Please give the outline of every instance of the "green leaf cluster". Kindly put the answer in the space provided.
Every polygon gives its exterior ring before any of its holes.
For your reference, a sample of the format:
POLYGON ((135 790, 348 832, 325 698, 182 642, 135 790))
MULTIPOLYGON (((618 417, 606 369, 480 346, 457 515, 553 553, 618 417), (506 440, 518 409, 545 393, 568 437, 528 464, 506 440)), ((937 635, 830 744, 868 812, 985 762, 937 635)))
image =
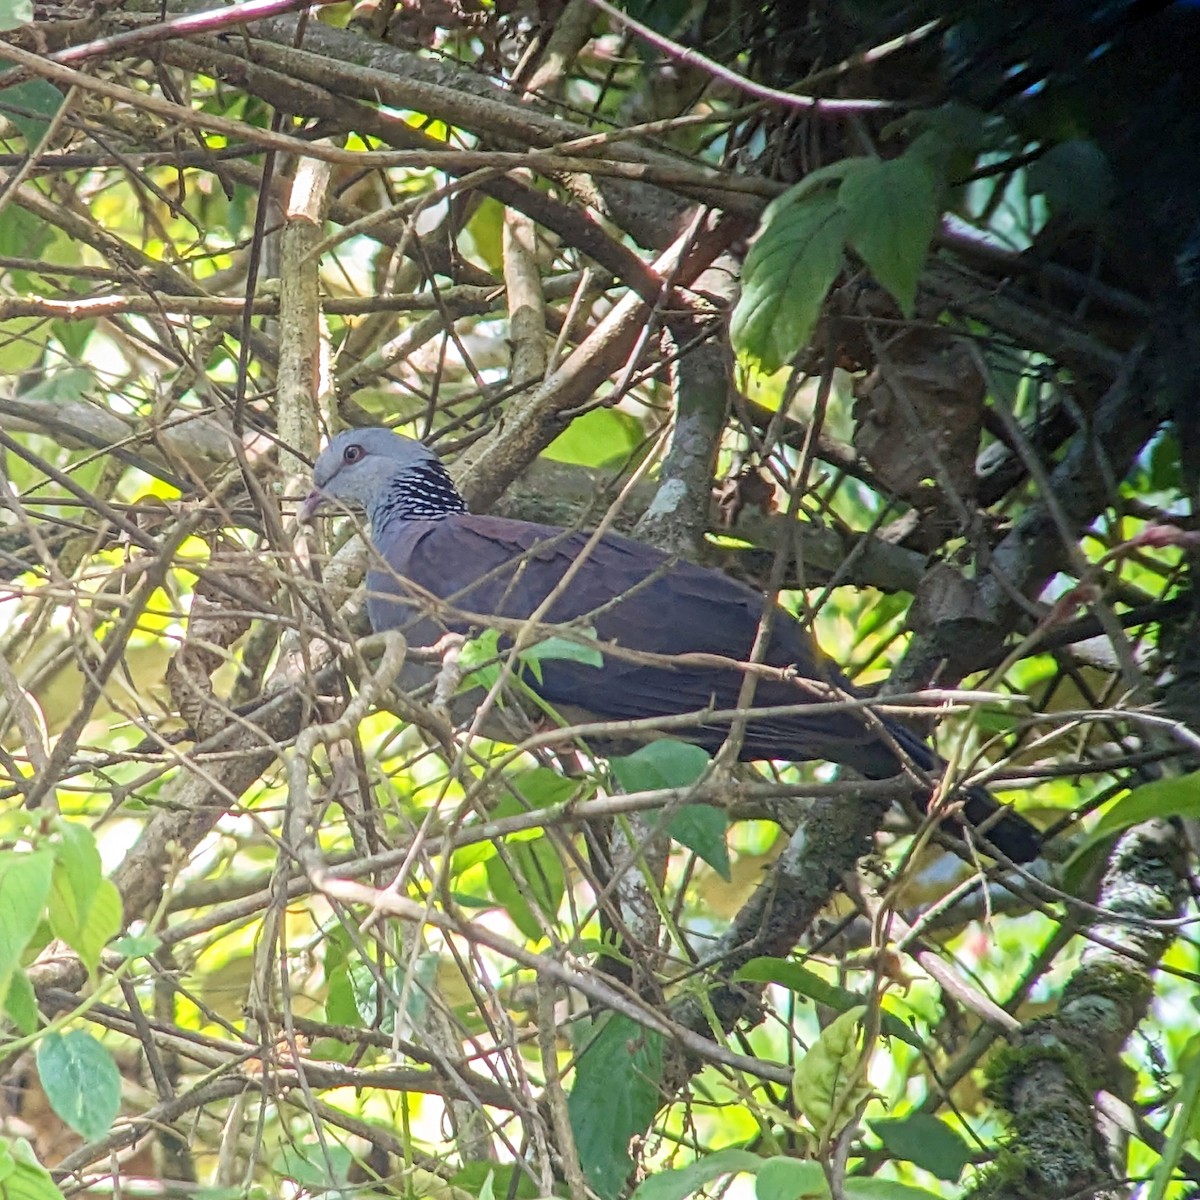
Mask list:
POLYGON ((845 248, 854 251, 907 316, 912 311, 920 272, 937 224, 944 184, 929 156, 916 147, 895 159, 851 158, 814 171, 768 206, 744 267, 742 294, 734 310, 731 333, 737 352, 765 372, 778 370, 800 352, 813 332, 827 293, 842 268, 845 248))

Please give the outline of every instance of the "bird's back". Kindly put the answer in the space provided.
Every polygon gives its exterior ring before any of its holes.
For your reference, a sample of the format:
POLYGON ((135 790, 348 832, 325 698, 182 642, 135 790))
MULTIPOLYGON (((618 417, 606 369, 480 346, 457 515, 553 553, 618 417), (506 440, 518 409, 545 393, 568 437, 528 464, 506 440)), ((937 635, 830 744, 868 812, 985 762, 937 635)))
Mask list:
MULTIPOLYGON (((557 590, 542 621, 593 628, 600 644, 664 657, 698 653, 745 663, 750 658, 765 606, 758 592, 720 572, 675 559, 626 537, 608 533, 591 547, 583 564, 564 585, 566 574, 588 545, 590 534, 464 512, 432 521, 395 523, 379 540, 378 550, 390 569, 380 566, 368 576, 368 605, 373 628, 406 628, 413 644, 429 645, 446 631, 469 632, 473 623, 462 614, 491 614, 514 621, 528 618, 557 590), (422 592, 448 602, 460 615, 431 616, 422 592)), ((736 668, 686 663, 674 666, 631 661, 610 650, 600 668, 571 660, 543 659, 536 690, 552 705, 587 711, 600 719, 627 720, 737 707, 744 674, 736 668)), ((827 713, 766 718, 748 723, 741 754, 745 759, 825 759, 849 765, 869 776, 885 777, 897 771, 897 759, 862 713, 827 713)), ((849 683, 819 652, 800 624, 783 609, 775 608, 764 664, 794 669, 795 681, 758 679, 754 693, 754 707, 794 705, 831 699, 802 685, 809 679, 849 693, 849 683)), ((725 723, 700 725, 686 735, 712 751, 725 739, 725 723)))

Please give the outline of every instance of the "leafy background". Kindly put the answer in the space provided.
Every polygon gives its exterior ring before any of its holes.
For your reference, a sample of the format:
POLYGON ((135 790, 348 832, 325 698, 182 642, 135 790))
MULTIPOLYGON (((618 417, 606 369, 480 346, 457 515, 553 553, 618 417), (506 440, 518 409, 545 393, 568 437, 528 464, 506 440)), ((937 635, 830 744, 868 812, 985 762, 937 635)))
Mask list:
MULTIPOLYGON (((1199 1182, 1192 869, 1197 808, 1194 602, 1200 103, 1185 54, 1197 20, 1189 6, 761 4, 445 3, 55 6, 0 0, 0 372, 0 996, 4 999, 1 1183, 7 1195, 400 1193, 408 1196, 613 1198, 990 1195, 1190 1194, 1199 1182), (897 698, 960 774, 981 778, 1050 832, 1045 860, 1026 873, 951 851, 889 804, 896 789, 840 778, 824 764, 714 768, 698 749, 666 740, 607 763, 546 722, 491 743, 391 688, 400 647, 369 642, 355 589, 368 554, 351 521, 298 530, 293 517, 322 435, 379 421, 433 442, 474 508, 566 524, 601 521, 775 590, 859 684, 897 698)), ((465 648, 461 669, 494 680, 497 642, 485 635, 465 648)), ((560 639, 526 657, 590 651, 560 639)))

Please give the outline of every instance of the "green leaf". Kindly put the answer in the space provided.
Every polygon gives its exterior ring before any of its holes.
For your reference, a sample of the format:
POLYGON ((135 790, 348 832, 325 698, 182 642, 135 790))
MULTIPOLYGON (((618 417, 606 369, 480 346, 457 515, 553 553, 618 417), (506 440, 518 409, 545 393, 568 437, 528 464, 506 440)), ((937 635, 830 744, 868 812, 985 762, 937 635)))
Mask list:
POLYGON ((685 1200, 708 1183, 724 1175, 758 1171, 765 1161, 753 1152, 731 1147, 707 1155, 684 1167, 656 1172, 642 1181, 633 1193, 631 1200, 685 1200))
POLYGON ((867 1009, 861 1005, 840 1015, 822 1030, 817 1040, 798 1062, 792 1079, 792 1093, 798 1112, 806 1118, 812 1128, 823 1140, 839 1131, 854 1117, 859 1105, 873 1091, 864 1071, 855 1075, 863 1053, 860 1047, 861 1020, 867 1009))
POLYGON ((842 267, 843 249, 850 221, 835 195, 824 192, 796 199, 794 189, 773 201, 765 211, 757 238, 748 255, 743 269, 742 292, 732 315, 731 334, 736 351, 770 374, 799 354, 813 332, 828 290, 842 267))
POLYGON ((689 787, 702 777, 711 760, 707 752, 700 747, 670 738, 664 738, 650 742, 630 755, 610 758, 610 768, 620 787, 626 792, 632 792, 689 787))
POLYGON ((57 821, 56 826, 59 838, 55 846, 55 866, 49 906, 49 918, 52 932, 78 952, 81 959, 91 972, 96 971, 103 948, 121 929, 122 907, 119 893, 112 882, 102 877, 100 859, 92 831, 86 826, 75 822, 57 821))
POLYGON ((10 1142, 0 1139, 0 1145, 4 1146, 7 1159, 12 1161, 12 1167, 4 1174, 0 1192, 6 1200, 62 1200, 62 1194, 55 1184, 49 1172, 41 1165, 28 1141, 23 1138, 17 1138, 10 1142))
MULTIPOLYGON (((805 996, 836 1011, 843 1013, 861 1004, 861 994, 827 981, 817 974, 797 963, 772 957, 759 957, 749 961, 735 973, 734 980, 776 984, 805 996)), ((884 1011, 881 1015, 881 1031, 886 1035, 895 1037, 924 1053, 925 1043, 910 1026, 894 1013, 884 1011)))
POLYGON ((353 1155, 348 1147, 327 1142, 324 1147, 318 1142, 284 1145, 270 1164, 275 1173, 291 1180, 309 1192, 326 1192, 347 1181, 353 1162, 353 1155))
MULTIPOLYGON (((3 90, 1 115, 21 131, 30 150, 39 143, 65 99, 63 93, 48 81, 41 79, 31 79, 3 90)), ((24 0, 0 0, 0 32, 16 26, 32 20, 32 7, 26 9, 24 0), (28 17, 19 17, 15 10, 30 12, 28 17)), ((0 71, 5 71, 15 65, 0 57, 0 71)))
POLYGON ((868 1122, 869 1126, 880 1139, 886 1149, 895 1157, 909 1161, 947 1182, 957 1181, 971 1157, 972 1151, 965 1139, 944 1121, 930 1114, 916 1112, 906 1117, 894 1119, 882 1118, 868 1122))
POLYGON ((325 1017, 330 1023, 360 1028, 365 1026, 357 1001, 356 989, 350 975, 349 964, 352 955, 357 953, 344 926, 335 923, 328 931, 323 948, 323 969, 327 984, 325 1000, 325 1017))
POLYGON ((663 1065, 662 1040, 659 1034, 642 1028, 623 1016, 614 1014, 604 1021, 598 1033, 577 1059, 575 1079, 568 1101, 568 1112, 582 1168, 591 1186, 603 1200, 612 1200, 619 1195, 634 1165, 628 1149, 632 1137, 644 1135, 663 1101, 660 1091, 663 1065))
POLYGON ((939 185, 929 165, 917 156, 905 155, 893 160, 877 160, 870 168, 854 172, 843 181, 837 197, 848 218, 847 239, 880 284, 891 294, 905 315, 911 315, 918 281, 939 216, 939 185))
POLYGON ((473 1195, 480 1196, 489 1182, 494 1194, 514 1200, 533 1200, 540 1195, 539 1189, 527 1172, 514 1164, 499 1164, 492 1162, 477 1161, 464 1164, 447 1182, 451 1187, 461 1189, 473 1195))
POLYGON ((830 1195, 828 1185, 820 1165, 814 1161, 782 1157, 768 1159, 759 1170, 756 1185, 756 1200, 823 1200, 830 1195))
MULTIPOLYGON (((0 0, 0 32, 4 32, 32 22, 34 18, 33 0, 0 0)), ((0 60, 0 70, 14 65, 6 60, 0 60)))
POLYGON ((1171 1125, 1171 1132, 1155 1171, 1151 1187, 1146 1200, 1161 1200, 1166 1195, 1189 1140, 1194 1138, 1197 1125, 1200 1121, 1200 1035, 1193 1035, 1181 1054, 1182 1080, 1175 1101, 1176 1114, 1171 1125))
POLYGON ((503 273, 502 233, 505 217, 505 208, 492 197, 481 197, 466 225, 465 232, 475 253, 488 270, 498 275, 503 273))
MULTIPOLYGON (((548 767, 536 767, 520 771, 505 777, 505 786, 511 790, 511 798, 515 803, 514 812, 526 812, 547 808, 568 801, 585 787, 589 793, 594 789, 588 781, 569 777, 548 767)), ((492 814, 496 816, 501 815, 499 804, 492 814)))
POLYGON ((150 956, 158 950, 162 944, 161 938, 152 933, 144 932, 136 935, 128 935, 118 938, 111 943, 110 948, 128 959, 150 956))
MULTIPOLYGON (((51 239, 52 234, 45 223, 23 209, 7 206, 4 218, 0 223, 0 254, 23 257, 36 257, 51 239)), ((0 59, 0 66, 6 65, 0 59)))
POLYGON ((76 1030, 64 1034, 50 1032, 39 1042, 36 1059, 39 1077, 51 1106, 60 1118, 91 1143, 107 1134, 120 1109, 120 1075, 110 1052, 86 1031, 76 1030))
MULTIPOLYGON (((703 776, 711 761, 707 752, 700 747, 673 739, 665 738, 650 742, 630 755, 610 758, 611 772, 623 791, 632 792, 689 787, 703 776)), ((725 878, 729 878, 730 869, 726 837, 728 822, 724 813, 712 806, 686 806, 674 815, 667 826, 673 838, 693 851, 725 878)))
POLYGON ((488 629, 478 636, 464 642, 459 653, 459 667, 464 672, 459 691, 467 691, 477 687, 490 689, 499 677, 500 671, 499 630, 488 629))
POLYGON ((571 420, 570 424, 542 452, 542 457, 589 467, 598 468, 625 463, 645 440, 645 431, 641 423, 630 414, 612 408, 598 407, 583 413, 571 420))
MULTIPOLYGON (((576 641, 554 636, 545 639, 521 653, 521 658, 527 662, 538 663, 548 660, 559 660, 572 661, 599 668, 604 664, 603 656, 598 649, 576 641)), ((581 635, 595 640, 597 636, 594 630, 580 630, 581 635)))
POLYGON ((672 817, 667 825, 668 832, 673 839, 694 852, 728 882, 731 878, 731 870, 726 836, 729 822, 725 812, 713 806, 695 804, 685 806, 672 817))
POLYGON ((54 338, 61 344, 68 359, 75 361, 82 360, 88 342, 100 324, 94 320, 77 320, 64 318, 51 322, 51 328, 54 338))
POLYGON ((1108 808, 1096 825, 1089 841, 1105 838, 1132 826, 1153 818, 1180 817, 1190 819, 1200 817, 1200 771, 1180 776, 1161 778, 1135 788, 1108 808))
POLYGON ((0 996, 7 996, 13 974, 20 964, 21 955, 35 934, 50 892, 55 861, 48 851, 39 850, 31 853, 0 852, 0 996))
POLYGON ((485 868, 494 898, 505 910, 518 928, 529 940, 537 940, 545 936, 544 922, 535 914, 534 904, 548 920, 553 922, 565 891, 565 876, 559 855, 552 842, 543 835, 531 840, 505 839, 508 859, 513 869, 499 854, 488 860, 485 868))
POLYGON ((40 1020, 34 989, 24 969, 19 968, 11 975, 8 991, 4 1001, 4 1010, 12 1019, 22 1034, 29 1035, 37 1030, 40 1020))
POLYGON ((397 1029, 398 1003, 403 1000, 402 1021, 411 1027, 419 1025, 427 1009, 429 994, 434 985, 439 967, 438 954, 420 951, 414 966, 388 958, 385 966, 364 959, 358 948, 347 938, 347 952, 343 962, 335 964, 330 975, 331 982, 342 974, 346 983, 338 982, 336 1015, 341 1023, 364 1028, 376 1028, 390 1035, 397 1029))

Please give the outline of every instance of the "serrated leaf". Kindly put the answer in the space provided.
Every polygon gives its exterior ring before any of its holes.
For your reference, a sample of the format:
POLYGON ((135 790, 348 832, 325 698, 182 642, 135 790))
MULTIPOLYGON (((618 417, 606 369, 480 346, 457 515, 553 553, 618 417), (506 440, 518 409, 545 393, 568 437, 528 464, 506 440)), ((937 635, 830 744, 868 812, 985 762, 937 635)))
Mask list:
MULTIPOLYGON (((743 981, 776 984, 842 1013, 846 1012, 861 1005, 861 994, 831 983, 799 963, 771 957, 758 957, 744 964, 734 975, 735 982, 743 981)), ((888 1036, 894 1036, 921 1052, 925 1051, 925 1042, 896 1014, 885 1010, 881 1015, 881 1031, 888 1036)))
POLYGON ((861 1020, 867 1009, 861 1005, 840 1015, 822 1030, 817 1040, 798 1062, 792 1079, 792 1092, 797 1110, 805 1118, 816 1133, 824 1139, 840 1130, 854 1115, 859 1105, 873 1091, 865 1072, 857 1071, 863 1053, 860 1047, 861 1020))
POLYGON ((628 1148, 633 1137, 644 1135, 663 1101, 660 1091, 663 1058, 661 1036, 615 1013, 604 1022, 598 1033, 577 1059, 575 1079, 568 1101, 568 1112, 580 1162, 590 1185, 603 1200, 616 1200, 634 1164, 628 1148))
POLYGON ((775 1157, 766 1161, 759 1170, 756 1185, 756 1200, 823 1200, 830 1195, 827 1181, 819 1164, 815 1161, 781 1157, 775 1157))
POLYGON ((107 1134, 120 1109, 120 1075, 112 1056, 104 1046, 84 1030, 75 1030, 64 1034, 50 1032, 39 1042, 36 1059, 39 1077, 51 1106, 60 1118, 91 1143, 107 1134))
POLYGON ((708 805, 686 805, 673 815, 667 825, 667 831, 672 838, 695 853, 727 881, 732 877, 726 836, 729 822, 724 811, 708 805))
POLYGON ((867 1122, 893 1157, 909 1161, 947 1182, 957 1181, 972 1155, 971 1147, 959 1133, 939 1118, 930 1114, 917 1112, 902 1118, 880 1118, 867 1122))
POLYGON ((55 861, 49 852, 40 850, 32 853, 0 852, 0 996, 7 996, 13 974, 20 964, 21 955, 37 931, 50 891, 55 861))
POLYGON ((758 235, 743 267, 742 290, 732 316, 731 335, 735 349, 770 374, 796 356, 810 339, 829 288, 841 269, 849 221, 836 196, 824 191, 797 199, 793 190, 771 202, 764 214, 758 235))
POLYGON ((848 216, 847 239, 881 286, 891 294, 904 314, 911 315, 918 281, 939 218, 939 184, 930 166, 920 157, 908 154, 896 159, 875 161, 870 168, 849 174, 839 189, 838 200, 848 216))
POLYGON ((658 1171, 644 1179, 634 1192, 630 1200, 683 1200, 697 1192, 706 1184, 724 1175, 746 1172, 756 1172, 766 1160, 750 1151, 737 1148, 727 1148, 704 1156, 682 1168, 658 1171))

